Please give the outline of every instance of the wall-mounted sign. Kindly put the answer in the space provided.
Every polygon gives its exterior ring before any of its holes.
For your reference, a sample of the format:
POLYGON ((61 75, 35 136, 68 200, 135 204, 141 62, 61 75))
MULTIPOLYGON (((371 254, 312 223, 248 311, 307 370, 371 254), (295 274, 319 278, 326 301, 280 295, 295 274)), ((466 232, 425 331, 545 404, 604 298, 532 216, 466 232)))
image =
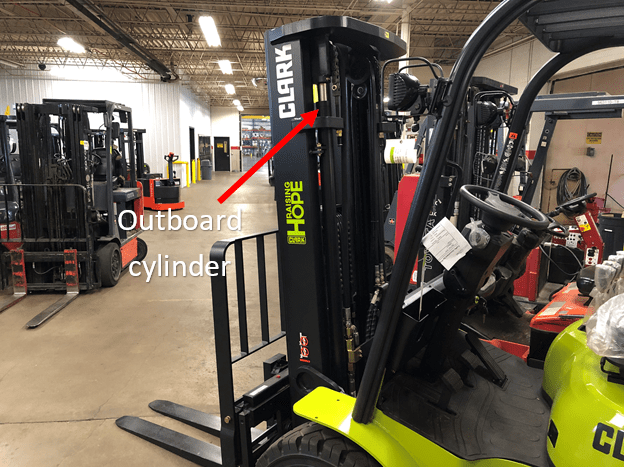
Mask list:
POLYGON ((586 144, 601 144, 602 138, 602 132, 587 132, 586 137, 586 144))

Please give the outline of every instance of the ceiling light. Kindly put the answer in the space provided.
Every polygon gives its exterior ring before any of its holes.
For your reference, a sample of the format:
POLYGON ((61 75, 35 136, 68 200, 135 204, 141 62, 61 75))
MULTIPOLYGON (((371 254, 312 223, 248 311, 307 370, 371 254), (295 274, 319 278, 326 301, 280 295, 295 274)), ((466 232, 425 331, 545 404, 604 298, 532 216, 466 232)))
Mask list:
POLYGON ((256 78, 252 78, 252 80, 251 80, 254 87, 256 87, 258 86, 257 82, 261 80, 264 81, 265 85, 267 84, 267 79, 262 77, 258 77, 256 78))
POLYGON ((388 103, 390 100, 390 98, 388 97, 384 97, 383 101, 384 103, 388 103))
POLYGON ((24 68, 24 65, 17 62, 12 61, 7 59, 4 59, 0 58, 0 64, 10 67, 15 68, 24 68))
POLYGON ((240 112, 244 111, 244 108, 240 105, 238 105, 237 108, 238 111, 240 112))
POLYGON ((68 51, 74 53, 80 54, 85 52, 85 48, 81 45, 76 42, 70 37, 63 37, 58 40, 57 44, 63 48, 63 49, 68 51))
POLYGON ((225 87, 226 92, 231 95, 234 94, 235 94, 235 89, 234 85, 230 84, 226 84, 225 87))
POLYGON ((210 47, 216 47, 221 45, 220 38, 214 20, 211 16, 201 16, 198 21, 207 42, 210 47))
POLYGON ((234 105, 237 106, 241 106, 241 104, 240 100, 236 99, 234 99, 233 102, 234 105))
POLYGON ((218 63, 221 70, 223 74, 233 74, 231 63, 229 60, 219 60, 218 63))

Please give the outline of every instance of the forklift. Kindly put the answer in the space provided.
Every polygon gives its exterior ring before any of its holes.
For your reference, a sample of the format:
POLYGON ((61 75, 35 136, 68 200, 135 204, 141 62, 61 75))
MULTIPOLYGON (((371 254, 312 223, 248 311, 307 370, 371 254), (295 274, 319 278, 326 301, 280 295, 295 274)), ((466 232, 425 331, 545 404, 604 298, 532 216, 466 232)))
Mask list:
POLYGON ((13 294, 4 298, 0 306, 1 312, 23 299, 29 291, 66 291, 65 295, 30 321, 25 327, 34 329, 55 315, 76 298, 79 292, 117 285, 123 270, 134 260, 142 261, 147 252, 147 245, 139 238, 140 228, 124 229, 118 223, 132 224, 132 217, 139 218, 143 213, 143 198, 135 176, 134 142, 131 136, 126 147, 121 138, 120 123, 127 124, 132 135, 131 108, 108 101, 88 101, 44 99, 43 104, 16 104, 16 124, 19 142, 20 182, 15 184, 9 161, 4 154, 7 177, 1 187, 5 196, 0 211, 3 234, 0 239, 2 250, 3 288, 8 286, 12 276, 13 294), (103 121, 97 130, 91 128, 90 119, 103 121))
MULTIPOLYGON (((144 136, 147 130, 141 129, 134 129, 134 137, 136 152, 136 171, 137 182, 142 186, 144 207, 146 209, 159 211, 176 210, 184 209, 185 203, 180 198, 181 183, 179 178, 175 178, 175 173, 173 169, 173 163, 180 157, 171 153, 164 156, 168 169, 168 178, 163 178, 161 173, 151 173, 149 165, 145 162, 144 147, 144 136)), ((122 129, 122 137, 125 138, 129 131, 122 129)))
MULTIPOLYGON (((503 0, 467 41, 448 79, 439 77, 434 92, 420 102, 437 120, 389 281, 383 269, 382 201, 385 166, 381 158, 385 138, 396 138, 399 126, 384 118, 380 62, 405 54, 405 44, 389 31, 346 17, 316 17, 267 31, 265 41, 273 139, 275 143, 295 126, 301 113, 319 110, 314 126, 294 137, 285 150, 275 156, 278 230, 215 243, 210 260, 224 258, 229 247, 235 250, 238 334, 231 336, 227 278, 214 277, 212 288, 220 415, 211 415, 161 399, 151 402, 151 409, 221 438, 219 447, 129 415, 116 420, 119 427, 202 466, 284 467, 288 466, 341 467, 528 466, 535 467, 616 466, 622 462, 624 394, 621 362, 602 358, 587 348, 585 328, 577 321, 555 338, 542 370, 529 367, 522 359, 486 343, 468 329, 460 329, 464 317, 506 253, 516 244, 528 251, 548 237, 551 220, 537 209, 507 194, 534 99, 550 77, 573 60, 600 49, 624 45, 624 18, 611 0, 584 2, 573 0, 503 0), (459 251, 440 275, 407 294, 412 270, 421 245, 427 218, 454 142, 458 119, 475 68, 494 40, 517 18, 555 54, 528 85, 519 101, 489 186, 462 185, 458 194, 483 215, 458 235, 450 229, 423 240, 446 239, 438 252, 459 251), (232 368, 236 363, 284 337, 288 351, 264 362, 265 382, 234 399, 232 368), (265 240, 277 237, 282 332, 270 336, 266 299, 265 240), (250 343, 246 318, 252 305, 245 300, 243 249, 249 243, 257 259, 262 342, 250 343), (231 338, 241 352, 233 355, 231 338), (362 331, 371 326, 371 339, 362 331)), ((395 88, 391 100, 428 94, 413 84, 395 88)), ((403 111, 415 103, 410 97, 403 111)))

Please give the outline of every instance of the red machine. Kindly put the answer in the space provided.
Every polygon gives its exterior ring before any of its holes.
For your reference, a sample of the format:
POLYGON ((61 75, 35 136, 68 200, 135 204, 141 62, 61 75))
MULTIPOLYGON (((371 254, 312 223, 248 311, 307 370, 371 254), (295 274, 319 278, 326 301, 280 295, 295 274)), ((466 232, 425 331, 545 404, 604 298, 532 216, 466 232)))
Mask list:
POLYGON ((556 336, 573 322, 584 318, 586 314, 593 312, 593 307, 590 302, 591 298, 581 293, 575 283, 570 283, 554 294, 551 301, 537 314, 533 317, 530 324, 531 330, 531 340, 530 351, 527 362, 534 367, 542 368, 549 348, 556 336))
MULTIPOLYGON (((591 207, 593 203, 581 204, 597 194, 593 193, 567 203, 559 207, 548 215, 555 216, 564 211, 575 220, 576 227, 572 226, 568 229, 568 234, 565 238, 553 236, 552 245, 560 245, 570 248, 578 248, 584 252, 584 267, 592 266, 601 263, 603 259, 604 244, 598 229, 593 215, 594 211, 591 207)), ((541 252, 539 247, 532 251, 527 261, 526 273, 514 282, 514 295, 524 297, 531 301, 536 301, 540 290, 539 280, 541 264, 541 252)))
POLYGON ((164 211, 169 209, 174 210, 179 210, 185 207, 185 202, 180 200, 180 178, 174 178, 173 162, 180 157, 171 153, 164 156, 168 163, 169 175, 168 179, 156 178, 150 178, 140 179, 143 184, 144 202, 144 207, 151 210, 164 211))
POLYGON ((576 223, 576 227, 570 227, 567 238, 553 238, 553 244, 557 244, 564 245, 571 248, 581 248, 585 253, 584 258, 584 264, 586 267, 601 263, 603 259, 604 244, 599 232, 593 216, 589 212, 573 217, 576 223))

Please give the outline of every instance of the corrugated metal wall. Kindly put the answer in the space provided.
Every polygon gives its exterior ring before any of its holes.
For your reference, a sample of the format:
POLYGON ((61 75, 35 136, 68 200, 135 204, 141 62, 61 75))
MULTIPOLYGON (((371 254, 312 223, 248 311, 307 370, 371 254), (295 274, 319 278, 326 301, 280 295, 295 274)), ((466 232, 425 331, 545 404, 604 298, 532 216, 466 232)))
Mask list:
POLYGON ((145 138, 145 157, 152 171, 166 173, 164 155, 170 152, 180 154, 183 160, 189 160, 189 126, 196 127, 196 136, 199 128, 202 134, 210 134, 210 108, 195 99, 191 92, 178 83, 166 83, 126 81, 99 82, 89 81, 71 81, 55 78, 51 76, 43 79, 37 76, 37 72, 21 72, 19 77, 0 71, 0 110, 3 114, 7 106, 12 106, 16 103, 39 103, 44 98, 98 99, 115 101, 130 106, 133 110, 133 123, 135 128, 144 128, 147 132, 145 138), (181 119, 181 108, 186 111, 181 119))
MULTIPOLYGON (((211 136, 211 119, 210 110, 202 103, 198 101, 194 94, 186 87, 181 87, 179 103, 180 126, 181 144, 180 159, 186 161, 190 161, 190 128, 194 128, 194 138, 195 156, 198 160, 199 148, 198 139, 200 135, 205 136, 211 136)), ((184 174, 183 171, 178 171, 178 175, 183 179, 184 174)))

